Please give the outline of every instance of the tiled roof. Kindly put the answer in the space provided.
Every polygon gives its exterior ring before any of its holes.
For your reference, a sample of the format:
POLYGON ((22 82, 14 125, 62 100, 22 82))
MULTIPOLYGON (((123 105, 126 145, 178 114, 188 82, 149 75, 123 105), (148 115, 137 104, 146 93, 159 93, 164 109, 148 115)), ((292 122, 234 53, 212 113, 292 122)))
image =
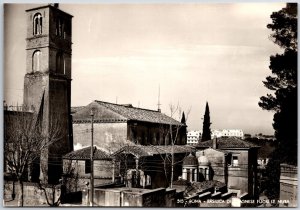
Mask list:
POLYGON ((71 113, 75 113, 85 107, 83 106, 77 106, 75 107, 71 107, 71 113))
POLYGON ((133 107, 132 105, 128 105, 116 104, 100 101, 94 101, 96 102, 100 105, 101 105, 121 115, 129 120, 134 120, 148 122, 164 124, 182 125, 184 124, 182 124, 176 120, 158 111, 133 107))
MULTIPOLYGON (((172 146, 170 145, 164 146, 154 145, 156 146, 148 145, 147 146, 141 145, 137 145, 133 146, 125 146, 123 147, 119 150, 114 153, 114 155, 118 155, 123 153, 128 154, 130 154, 129 153, 139 157, 151 156, 159 154, 171 154, 172 152, 172 146)), ((193 151, 194 149, 194 147, 186 145, 174 145, 174 153, 189 153, 193 151)))
MULTIPOLYGON (((73 151, 69 153, 64 156, 63 155, 63 159, 81 160, 85 160, 90 159, 91 153, 91 148, 90 146, 79 150, 73 151)), ((96 160, 108 160, 112 159, 109 154, 101 150, 97 149, 96 145, 94 148, 94 155, 93 159, 96 160)))
POLYGON ((187 180, 183 179, 179 179, 175 181, 173 181, 173 185, 181 185, 188 186, 192 184, 187 180))
MULTIPOLYGON (((252 148, 259 147, 259 146, 254 144, 250 142, 245 141, 235 137, 229 137, 227 138, 218 138, 217 141, 217 149, 222 149, 229 148, 227 149, 233 148, 231 149, 238 148, 252 148)), ((197 145, 195 146, 198 147, 205 148, 212 147, 213 145, 213 140, 208 140, 210 141, 201 142, 197 145)))
POLYGON ((199 182, 195 182, 191 183, 191 185, 187 187, 186 191, 185 192, 185 196, 191 196, 202 192, 210 188, 214 187, 221 188, 226 186, 227 185, 219 181, 213 180, 205 180, 207 181, 199 182))
POLYGON ((188 155, 188 156, 184 158, 183 163, 183 165, 188 166, 192 166, 190 165, 194 166, 198 166, 198 161, 196 157, 193 155, 192 154, 188 155))

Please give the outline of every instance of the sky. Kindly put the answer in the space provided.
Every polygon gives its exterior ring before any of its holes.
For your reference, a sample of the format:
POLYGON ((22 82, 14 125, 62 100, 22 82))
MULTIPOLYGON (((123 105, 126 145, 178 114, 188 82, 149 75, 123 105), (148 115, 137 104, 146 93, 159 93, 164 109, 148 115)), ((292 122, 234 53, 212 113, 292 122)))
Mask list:
MULTIPOLYGON (((274 113, 263 110, 258 106, 259 98, 271 92, 264 87, 262 82, 271 72, 268 67, 270 55, 280 53, 281 49, 269 39, 271 31, 265 26, 271 22, 270 16, 272 12, 277 11, 284 7, 284 3, 240 3, 230 4, 212 3, 208 4, 200 3, 167 3, 159 4, 59 4, 60 9, 74 16, 72 22, 72 106, 81 106, 89 104, 94 100, 123 104, 132 104, 133 106, 157 110, 159 88, 161 109, 164 114, 170 115, 170 104, 179 105, 186 113, 190 110, 187 119, 188 130, 197 130, 202 129, 206 101, 210 105, 211 129, 241 129, 246 133, 254 134, 258 133, 273 134, 272 122, 274 113)), ((23 96, 24 77, 26 69, 25 49, 26 45, 26 17, 25 10, 40 5, 24 4, 9 4, 4 6, 4 99, 8 105, 22 104, 23 96)))

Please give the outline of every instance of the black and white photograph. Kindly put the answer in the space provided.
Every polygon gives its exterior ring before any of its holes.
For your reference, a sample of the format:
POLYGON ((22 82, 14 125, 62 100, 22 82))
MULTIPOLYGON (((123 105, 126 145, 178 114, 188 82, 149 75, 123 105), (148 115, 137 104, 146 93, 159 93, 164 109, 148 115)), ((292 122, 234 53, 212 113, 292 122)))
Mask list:
POLYGON ((298 178, 297 174, 298 144, 298 93, 297 89, 298 49, 298 4, 291 2, 233 2, 229 3, 181 2, 109 2, 87 3, 83 1, 79 3, 3 3, 3 69, 2 74, 3 96, 3 207, 132 207, 188 208, 245 207, 249 208, 286 207, 297 207, 298 178))

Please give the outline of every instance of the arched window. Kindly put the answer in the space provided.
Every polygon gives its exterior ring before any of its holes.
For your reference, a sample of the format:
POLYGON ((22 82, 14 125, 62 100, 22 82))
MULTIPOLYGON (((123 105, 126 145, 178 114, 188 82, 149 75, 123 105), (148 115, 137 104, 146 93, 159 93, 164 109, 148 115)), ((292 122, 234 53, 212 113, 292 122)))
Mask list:
POLYGON ((56 23, 56 35, 60 37, 64 37, 64 24, 63 19, 59 18, 57 18, 56 23))
POLYGON ((64 70, 65 72, 64 67, 65 67, 64 63, 63 54, 61 53, 57 53, 56 60, 56 71, 57 73, 64 74, 64 70))
POLYGON ((34 15, 33 22, 33 35, 37 35, 42 34, 42 15, 39 13, 38 13, 34 15))
POLYGON ((33 53, 32 62, 32 70, 33 72, 40 71, 41 69, 41 51, 38 50, 33 53))
POLYGON ((63 60, 63 74, 66 74, 66 61, 64 57, 63 60))
POLYGON ((151 143, 153 145, 155 145, 157 140, 156 138, 156 134, 154 132, 152 136, 151 143))

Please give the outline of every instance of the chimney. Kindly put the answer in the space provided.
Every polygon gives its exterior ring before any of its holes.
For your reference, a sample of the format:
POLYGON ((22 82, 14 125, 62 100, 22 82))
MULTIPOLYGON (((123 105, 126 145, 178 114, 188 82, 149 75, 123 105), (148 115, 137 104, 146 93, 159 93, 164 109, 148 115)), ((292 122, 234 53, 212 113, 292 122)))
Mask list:
POLYGON ((217 138, 215 135, 212 140, 213 146, 212 144, 213 148, 213 149, 217 149, 217 138))

